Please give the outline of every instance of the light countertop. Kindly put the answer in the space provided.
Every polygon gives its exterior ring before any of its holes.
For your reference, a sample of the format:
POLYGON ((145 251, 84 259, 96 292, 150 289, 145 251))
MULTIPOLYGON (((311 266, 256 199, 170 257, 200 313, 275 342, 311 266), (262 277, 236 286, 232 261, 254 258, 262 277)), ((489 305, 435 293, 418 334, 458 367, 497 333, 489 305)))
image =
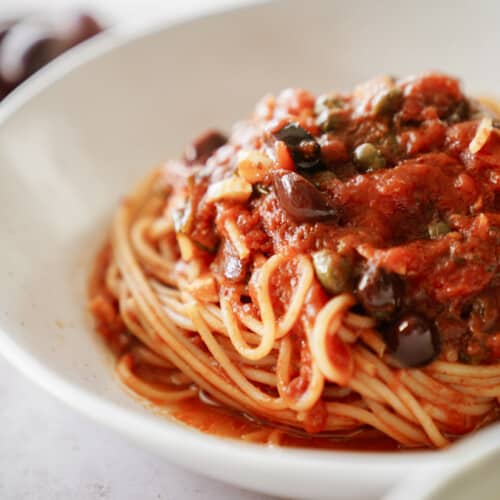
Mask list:
POLYGON ((4 359, 0 357, 0 499, 5 500, 212 500, 257 500, 265 497, 240 490, 181 469, 126 441, 120 436, 75 412, 46 393, 10 366, 4 359))

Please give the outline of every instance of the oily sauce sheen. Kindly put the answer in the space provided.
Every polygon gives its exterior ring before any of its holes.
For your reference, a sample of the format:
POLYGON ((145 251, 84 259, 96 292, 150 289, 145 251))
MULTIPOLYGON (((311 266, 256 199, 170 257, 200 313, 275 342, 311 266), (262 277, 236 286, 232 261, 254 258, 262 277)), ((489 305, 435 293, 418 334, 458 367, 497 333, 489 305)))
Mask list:
MULTIPOLYGON (((212 406, 197 397, 174 404, 169 410, 169 414, 179 421, 204 432, 221 437, 252 441, 245 437, 267 428, 271 430, 276 428, 275 424, 252 420, 235 412, 221 406, 212 406)), ((400 449, 400 444, 374 430, 365 430, 348 435, 337 436, 327 435, 312 435, 281 427, 279 446, 329 450, 360 451, 394 451, 400 449)), ((266 439, 265 435, 254 442, 265 443, 266 439)))

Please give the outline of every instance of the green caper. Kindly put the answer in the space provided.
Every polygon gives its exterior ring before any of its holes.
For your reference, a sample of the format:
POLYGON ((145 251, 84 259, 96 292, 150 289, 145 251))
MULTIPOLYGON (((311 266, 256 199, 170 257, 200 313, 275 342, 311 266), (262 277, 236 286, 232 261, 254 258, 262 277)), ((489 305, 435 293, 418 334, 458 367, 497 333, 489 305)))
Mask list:
POLYGON ((345 114, 343 110, 339 108, 325 108, 319 115, 316 122, 323 132, 328 132, 334 130, 338 128, 344 123, 345 119, 345 114))
POLYGON ((372 106, 373 113, 377 116, 387 115, 396 112, 400 107, 402 103, 403 98, 403 94, 401 89, 397 87, 392 87, 394 88, 387 89, 383 91, 376 96, 373 101, 372 106))
POLYGON ((357 147, 354 151, 354 162, 357 167, 363 171, 368 172, 380 169, 386 166, 386 162, 385 158, 382 154, 373 144, 369 143, 363 143, 357 147))
POLYGON ((451 230, 449 226, 446 222, 440 221, 428 224, 428 232, 430 239, 436 239, 449 233, 451 230))
POLYGON ((351 272, 351 264, 348 258, 330 250, 321 250, 313 254, 313 264, 316 275, 322 286, 329 292, 333 294, 338 294, 348 289, 350 284, 351 272))
POLYGON ((321 114, 324 109, 333 108, 343 108, 343 103, 339 96, 335 94, 324 94, 326 95, 321 95, 316 99, 315 104, 315 114, 317 115, 321 114))

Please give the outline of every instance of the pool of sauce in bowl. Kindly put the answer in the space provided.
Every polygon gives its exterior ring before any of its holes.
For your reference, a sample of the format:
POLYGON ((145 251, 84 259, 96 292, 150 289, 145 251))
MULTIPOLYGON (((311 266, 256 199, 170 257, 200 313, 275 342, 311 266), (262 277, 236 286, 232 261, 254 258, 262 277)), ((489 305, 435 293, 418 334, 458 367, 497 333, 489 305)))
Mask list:
POLYGON ((282 431, 279 438, 279 446, 323 450, 379 452, 396 451, 402 449, 401 445, 388 437, 375 430, 366 429, 348 434, 337 435, 331 434, 315 435, 254 419, 238 412, 219 405, 201 393, 201 397, 197 397, 175 403, 167 410, 168 414, 176 420, 200 431, 219 437, 237 439, 260 444, 267 444, 265 436, 260 439, 252 440, 248 438, 254 432, 278 429, 282 431), (203 400, 209 400, 209 404, 203 400))

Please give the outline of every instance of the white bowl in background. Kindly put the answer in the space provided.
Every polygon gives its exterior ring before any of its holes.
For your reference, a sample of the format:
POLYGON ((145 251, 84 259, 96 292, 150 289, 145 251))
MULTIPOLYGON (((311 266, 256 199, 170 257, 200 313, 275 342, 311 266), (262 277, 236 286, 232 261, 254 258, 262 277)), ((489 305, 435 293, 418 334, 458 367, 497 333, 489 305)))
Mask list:
POLYGON ((248 115, 261 95, 288 86, 301 86, 315 90, 342 89, 381 73, 405 75, 435 68, 460 76, 467 84, 467 91, 494 93, 500 78, 500 66, 495 62, 500 44, 499 18, 500 4, 484 1, 479 10, 473 1, 434 2, 426 0, 416 3, 382 0, 376 1, 293 1, 255 6, 198 19, 183 25, 144 27, 138 31, 119 30, 100 37, 56 61, 5 100, 0 109, 0 351, 32 379, 75 408, 172 461, 215 478, 247 488, 278 495, 309 498, 375 499, 410 472, 425 471, 456 461, 464 452, 473 455, 500 440, 500 426, 491 427, 444 452, 388 453, 334 452, 269 448, 210 437, 149 412, 123 391, 112 375, 110 358, 95 335, 85 309, 85 284, 93 256, 103 237, 111 212, 120 197, 159 160, 180 154, 185 143, 204 129, 213 126, 227 128, 234 120, 248 115))

